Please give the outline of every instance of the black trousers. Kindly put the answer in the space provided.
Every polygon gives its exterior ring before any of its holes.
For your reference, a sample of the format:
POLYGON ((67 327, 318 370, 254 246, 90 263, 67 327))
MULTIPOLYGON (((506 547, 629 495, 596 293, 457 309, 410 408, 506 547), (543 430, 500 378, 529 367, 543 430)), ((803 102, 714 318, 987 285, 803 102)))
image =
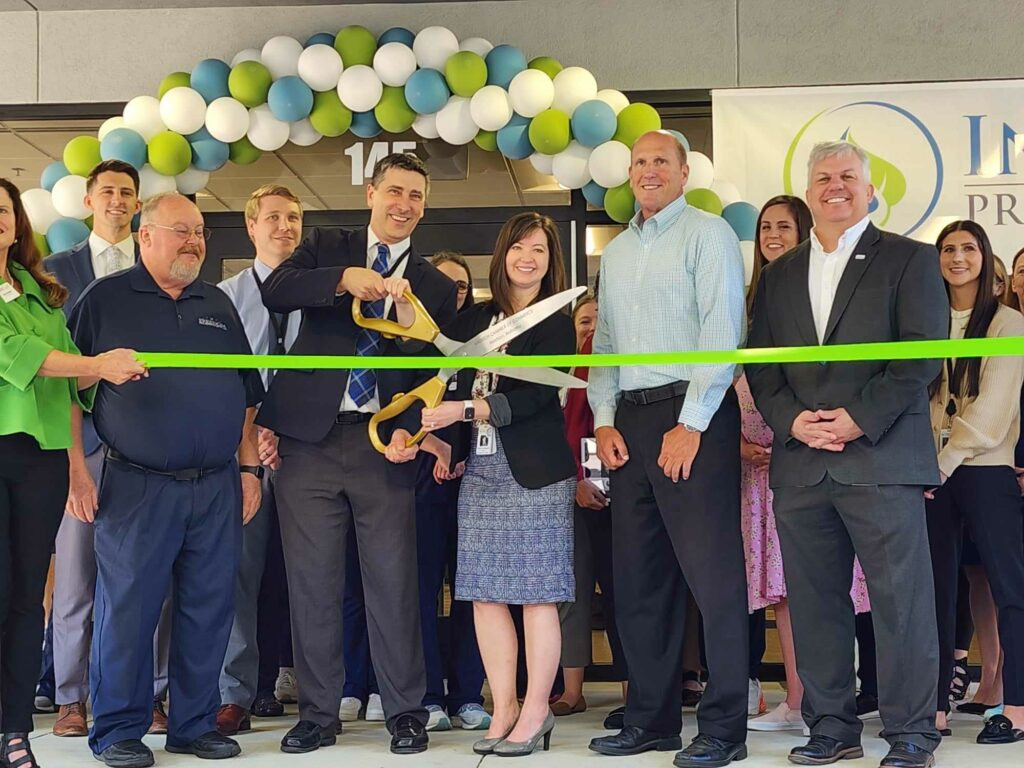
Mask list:
POLYGON ((937 709, 949 711, 949 693, 956 636, 956 611, 958 576, 964 524, 968 528, 986 569, 997 610, 1000 641, 1004 656, 1003 674, 1004 704, 1012 706, 1024 705, 1024 522, 1019 488, 1012 468, 1008 466, 961 466, 955 470, 943 486, 936 490, 934 499, 927 502, 927 518, 935 587, 940 659, 937 693, 937 709))
POLYGON ((24 433, 0 436, 0 701, 2 705, 1 732, 8 733, 31 731, 35 687, 41 662, 44 625, 43 595, 50 558, 68 494, 68 458, 66 450, 42 450, 33 437, 24 433))
POLYGON ((611 473, 613 568, 616 597, 616 618, 629 671, 625 724, 664 734, 679 734, 682 725, 680 708, 687 587, 691 590, 703 616, 710 680, 697 714, 699 733, 734 742, 746 741, 748 638, 746 579, 740 524, 739 412, 735 392, 730 387, 702 439, 689 479, 673 483, 657 464, 664 433, 676 426, 683 396, 641 407, 620 401, 615 424, 625 439, 630 458, 623 467, 611 473))

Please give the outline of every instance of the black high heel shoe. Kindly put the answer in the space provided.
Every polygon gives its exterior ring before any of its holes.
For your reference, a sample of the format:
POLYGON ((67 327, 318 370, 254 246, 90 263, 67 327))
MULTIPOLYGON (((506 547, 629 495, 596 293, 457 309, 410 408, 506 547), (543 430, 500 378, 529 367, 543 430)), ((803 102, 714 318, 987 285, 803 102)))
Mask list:
POLYGON ((35 758, 30 745, 27 733, 16 732, 3 734, 0 744, 0 766, 7 768, 41 768, 35 758), (11 754, 20 752, 26 753, 15 759, 11 759, 11 754))

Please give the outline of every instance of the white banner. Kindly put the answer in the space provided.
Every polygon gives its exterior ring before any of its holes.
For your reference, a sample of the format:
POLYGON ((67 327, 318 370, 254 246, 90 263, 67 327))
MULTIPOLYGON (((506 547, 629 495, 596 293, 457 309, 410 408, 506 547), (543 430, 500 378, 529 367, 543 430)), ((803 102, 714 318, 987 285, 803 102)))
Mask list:
POLYGON ((744 199, 759 207, 771 196, 787 193, 803 197, 806 189, 806 161, 811 148, 816 142, 845 139, 856 143, 869 153, 876 198, 872 205, 872 219, 879 227, 932 243, 942 226, 954 219, 973 219, 986 229, 995 251, 1007 265, 1024 243, 1024 166, 1024 133, 1018 134, 1014 127, 1024 128, 1024 80, 999 81, 712 90, 715 176, 736 183, 744 199))

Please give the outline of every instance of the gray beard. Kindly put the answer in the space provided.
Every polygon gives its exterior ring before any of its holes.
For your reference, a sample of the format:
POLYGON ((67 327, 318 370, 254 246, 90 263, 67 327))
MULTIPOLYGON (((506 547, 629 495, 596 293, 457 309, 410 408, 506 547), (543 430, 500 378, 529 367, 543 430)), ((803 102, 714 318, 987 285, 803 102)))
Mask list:
POLYGON ((180 258, 176 258, 172 263, 170 267, 170 275, 176 280, 188 284, 192 283, 198 278, 202 264, 200 263, 193 267, 188 265, 180 258))

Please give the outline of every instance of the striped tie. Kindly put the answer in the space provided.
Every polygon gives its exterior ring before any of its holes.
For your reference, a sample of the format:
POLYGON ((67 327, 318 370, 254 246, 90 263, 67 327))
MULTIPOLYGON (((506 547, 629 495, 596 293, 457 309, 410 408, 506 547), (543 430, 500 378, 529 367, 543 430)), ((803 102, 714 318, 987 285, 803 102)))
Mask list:
MULTIPOLYGON (((350 374, 348 391, 349 395, 358 408, 363 406, 373 397, 376 386, 375 370, 361 369, 353 369, 350 374)), ((356 339, 356 356, 377 355, 381 338, 378 332, 363 328, 356 339)), ((374 271, 382 275, 386 273, 389 255, 389 247, 382 243, 377 245, 377 255, 372 265, 374 271)), ((368 303, 363 302, 362 309, 364 316, 374 318, 382 318, 384 314, 385 300, 381 299, 368 303)))

